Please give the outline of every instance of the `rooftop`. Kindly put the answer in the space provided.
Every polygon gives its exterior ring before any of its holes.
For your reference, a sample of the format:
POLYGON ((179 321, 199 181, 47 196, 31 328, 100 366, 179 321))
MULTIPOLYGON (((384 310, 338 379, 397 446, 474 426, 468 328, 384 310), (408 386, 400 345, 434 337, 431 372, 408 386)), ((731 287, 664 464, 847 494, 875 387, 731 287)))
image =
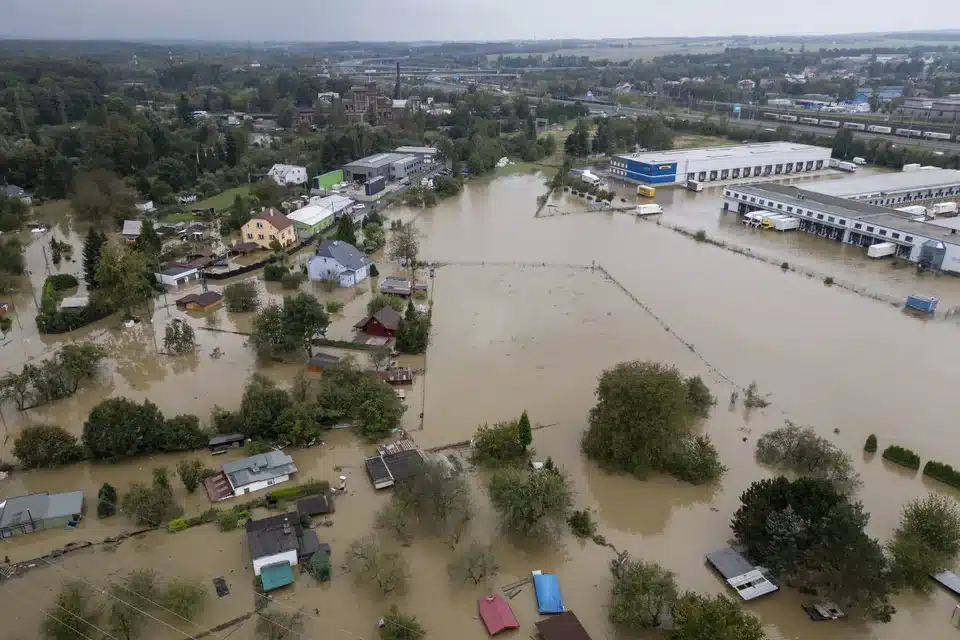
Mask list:
POLYGON ((390 164, 396 161, 407 157, 406 154, 398 153, 383 153, 362 158, 346 164, 342 167, 347 170, 360 169, 377 169, 390 164))
POLYGON ((336 365, 340 363, 340 358, 336 356, 322 352, 318 352, 308 359, 308 365, 322 369, 325 369, 336 365))
POLYGON ((170 266, 161 271, 161 275, 168 276, 176 276, 181 275, 185 273, 198 270, 196 268, 183 266, 170 266))
POLYGON ((139 236, 142 230, 142 221, 136 220, 125 220, 123 224, 122 235, 127 236, 139 236))
POLYGON ((381 309, 374 314, 364 318, 355 325, 355 328, 364 328, 371 319, 376 319, 381 325, 387 329, 394 330, 398 329, 402 316, 398 311, 388 306, 381 309))
POLYGON ((302 499, 297 502, 297 509, 298 513, 310 516, 326 514, 333 512, 333 505, 332 500, 325 495, 316 495, 302 499))
POLYGON ((209 291, 198 294, 189 294, 175 301, 177 305, 197 304, 205 307, 214 304, 222 299, 223 297, 221 293, 209 291))
POLYGON ((803 151, 817 151, 829 152, 825 148, 795 143, 779 142, 759 143, 695 149, 684 149, 664 151, 657 151, 618 155, 614 157, 628 159, 650 164, 658 164, 682 161, 698 161, 736 157, 749 157, 761 160, 764 155, 771 154, 782 154, 803 151))
POLYGON ((22 198, 30 195, 22 188, 18 186, 14 185, 3 185, 2 192, 9 197, 22 198))
POLYGON ((254 559, 277 554, 292 550, 298 549, 298 528, 302 531, 298 516, 294 511, 258 520, 247 520, 246 529, 251 555, 254 559))
POLYGON ((589 635, 580 622, 576 615, 571 611, 566 611, 535 623, 540 636, 544 640, 591 640, 589 635))
POLYGON ((334 217, 335 211, 330 208, 326 208, 316 205, 308 205, 287 215, 288 219, 311 227, 320 223, 329 218, 334 217))
POLYGON ((336 240, 330 240, 328 239, 321 242, 316 251, 316 256, 331 258, 346 268, 350 270, 356 271, 372 263, 369 257, 364 255, 352 245, 348 243, 336 240))
POLYGON ((335 194, 322 197, 312 197, 310 200, 310 205, 318 206, 325 209, 331 210, 336 213, 354 204, 353 200, 347 197, 340 195, 335 194))
POLYGON ((223 471, 228 477, 234 488, 261 481, 268 480, 293 473, 297 471, 296 465, 290 456, 279 450, 269 452, 230 462, 223 465, 223 471))
POLYGON ((960 186, 960 171, 935 168, 893 173, 882 173, 851 178, 823 181, 805 185, 803 189, 823 194, 848 198, 898 192, 907 190, 928 189, 935 189, 960 186))
POLYGON ((404 154, 416 154, 435 155, 439 152, 437 148, 425 146, 402 146, 393 150, 397 153, 404 154))
POLYGON ((272 225, 280 232, 290 226, 294 223, 278 210, 274 208, 267 208, 251 216, 251 220, 261 220, 269 222, 272 225))
POLYGON ((27 522, 32 519, 36 521, 57 518, 78 514, 82 511, 83 491, 78 491, 51 494, 44 492, 29 494, 10 498, 0 504, 0 527, 7 527, 27 522))
POLYGON ((786 204, 872 223, 901 231, 905 233, 938 240, 960 246, 960 236, 956 235, 953 230, 925 222, 912 221, 913 215, 890 208, 809 191, 792 186, 770 183, 759 185, 736 185, 732 188, 742 193, 769 198, 775 198, 786 204))

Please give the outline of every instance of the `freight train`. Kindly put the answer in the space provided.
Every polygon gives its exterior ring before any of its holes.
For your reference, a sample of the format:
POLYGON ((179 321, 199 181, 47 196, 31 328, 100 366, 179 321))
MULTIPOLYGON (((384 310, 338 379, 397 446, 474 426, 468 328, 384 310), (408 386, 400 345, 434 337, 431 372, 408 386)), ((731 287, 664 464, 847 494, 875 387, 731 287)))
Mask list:
MULTIPOLYGON (((763 114, 764 118, 783 122, 798 123, 808 125, 813 125, 837 129, 842 127, 850 130, 881 134, 892 134, 904 137, 949 141, 954 139, 949 133, 930 131, 924 131, 907 128, 893 128, 888 126, 874 125, 866 125, 862 123, 847 121, 842 123, 836 120, 815 118, 806 116, 800 117, 793 115, 768 112, 763 114)), ((960 143, 960 134, 954 140, 960 143)))

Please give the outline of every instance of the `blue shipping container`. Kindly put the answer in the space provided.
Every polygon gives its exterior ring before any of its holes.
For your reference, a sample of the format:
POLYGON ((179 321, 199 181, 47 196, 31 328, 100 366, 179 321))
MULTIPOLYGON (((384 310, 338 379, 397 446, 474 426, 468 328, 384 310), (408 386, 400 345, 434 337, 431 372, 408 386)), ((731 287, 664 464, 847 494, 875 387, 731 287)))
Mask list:
POLYGON ((379 176, 370 180, 366 183, 365 194, 368 196, 372 196, 384 190, 386 180, 384 176, 379 176))
POLYGON ((928 313, 934 313, 939 301, 937 297, 917 296, 909 295, 906 300, 906 307, 928 313))

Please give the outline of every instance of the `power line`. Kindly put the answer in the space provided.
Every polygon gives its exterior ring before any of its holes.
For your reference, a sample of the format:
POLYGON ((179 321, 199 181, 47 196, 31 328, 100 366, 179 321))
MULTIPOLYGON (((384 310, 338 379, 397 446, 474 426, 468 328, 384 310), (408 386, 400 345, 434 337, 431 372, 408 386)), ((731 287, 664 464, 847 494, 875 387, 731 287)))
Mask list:
MULTIPOLYGON (((118 640, 98 626, 82 618, 68 609, 55 602, 54 605, 68 614, 79 620, 85 624, 91 626, 111 640, 118 640)), ((92 640, 91 638, 79 630, 68 624, 59 618, 53 615, 46 610, 35 607, 47 617, 61 625, 82 636, 88 640, 92 640)))

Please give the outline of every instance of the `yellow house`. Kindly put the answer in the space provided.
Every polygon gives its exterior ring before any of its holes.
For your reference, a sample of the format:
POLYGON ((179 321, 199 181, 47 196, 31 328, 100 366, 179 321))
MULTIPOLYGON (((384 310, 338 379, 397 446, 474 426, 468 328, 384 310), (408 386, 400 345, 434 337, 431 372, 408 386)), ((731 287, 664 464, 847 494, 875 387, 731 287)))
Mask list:
POLYGON ((293 222, 277 210, 273 208, 267 208, 253 215, 250 220, 243 225, 242 230, 243 242, 254 242, 261 247, 267 249, 273 240, 277 240, 284 248, 296 244, 296 234, 293 222))

